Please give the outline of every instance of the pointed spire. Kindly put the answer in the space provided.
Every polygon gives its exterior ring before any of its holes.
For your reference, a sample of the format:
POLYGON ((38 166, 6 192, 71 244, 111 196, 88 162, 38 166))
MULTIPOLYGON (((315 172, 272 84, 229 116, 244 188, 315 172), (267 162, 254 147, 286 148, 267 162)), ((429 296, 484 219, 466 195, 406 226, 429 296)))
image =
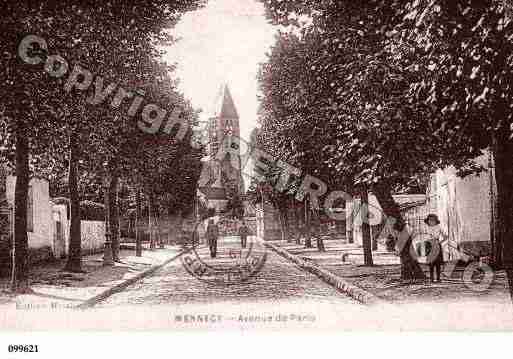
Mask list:
POLYGON ((223 118, 240 119, 237 111, 232 97, 229 88, 227 84, 222 85, 217 98, 214 109, 213 118, 223 118))

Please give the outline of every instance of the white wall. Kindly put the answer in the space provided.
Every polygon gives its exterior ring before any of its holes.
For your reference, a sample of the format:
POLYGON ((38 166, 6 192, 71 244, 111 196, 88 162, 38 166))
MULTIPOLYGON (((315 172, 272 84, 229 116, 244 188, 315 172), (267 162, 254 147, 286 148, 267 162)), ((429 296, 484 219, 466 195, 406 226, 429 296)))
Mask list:
MULTIPOLYGON (((55 205, 50 201, 48 181, 42 179, 32 178, 29 184, 32 188, 33 198, 33 231, 28 233, 29 248, 34 249, 45 247, 50 247, 55 256, 59 259, 63 254, 67 255, 69 244, 69 221, 67 217, 67 210, 65 205, 55 205), (60 216, 63 228, 64 248, 55 241, 55 221, 54 216, 60 216)), ((102 221, 81 221, 82 241, 82 249, 83 253, 96 252, 104 247, 105 237, 105 223, 102 221)), ((14 206, 15 183, 17 179, 13 176, 7 176, 6 183, 6 197, 8 202, 14 206)))
MULTIPOLYGON (((105 221, 87 221, 81 220, 81 244, 82 254, 97 252, 104 248, 105 238, 105 221)), ((63 226, 65 247, 64 250, 64 254, 67 255, 69 251, 69 236, 70 222, 67 216, 67 209, 66 205, 54 205, 53 208, 54 212, 59 212, 63 226)))
MULTIPOLYGON (((37 249, 47 246, 53 248, 53 239, 54 231, 52 209, 49 196, 49 185, 47 181, 42 179, 34 178, 30 180, 29 185, 32 186, 34 215, 33 220, 34 223, 33 232, 28 232, 28 236, 29 248, 37 249)), ((14 206, 14 198, 16 177, 7 175, 6 184, 7 199, 10 204, 14 206)))
MULTIPOLYGON (((449 239, 453 247, 459 247, 466 252, 486 254, 490 247, 493 203, 492 196, 495 190, 493 180, 493 169, 489 169, 479 175, 473 175, 462 178, 458 177, 454 168, 450 167, 436 172, 436 187, 431 189, 428 197, 436 201, 437 213, 440 219, 442 229, 449 235, 449 239)), ((488 168, 488 153, 474 160, 480 164, 488 168)), ((454 250, 448 250, 452 255, 456 255, 454 250)))
MULTIPOLYGON (((104 248, 105 238, 105 221, 81 221, 81 227, 82 253, 87 253, 96 252, 104 248)), ((67 246, 66 251, 67 253, 67 246)))

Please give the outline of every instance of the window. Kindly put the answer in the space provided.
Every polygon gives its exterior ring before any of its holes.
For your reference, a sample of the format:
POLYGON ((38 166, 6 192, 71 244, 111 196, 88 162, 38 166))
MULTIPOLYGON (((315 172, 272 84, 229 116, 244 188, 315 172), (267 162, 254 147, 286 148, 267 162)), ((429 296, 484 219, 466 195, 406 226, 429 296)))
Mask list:
POLYGON ((29 232, 33 232, 34 230, 34 216, 33 195, 33 187, 29 186, 28 194, 27 199, 27 231, 29 232))

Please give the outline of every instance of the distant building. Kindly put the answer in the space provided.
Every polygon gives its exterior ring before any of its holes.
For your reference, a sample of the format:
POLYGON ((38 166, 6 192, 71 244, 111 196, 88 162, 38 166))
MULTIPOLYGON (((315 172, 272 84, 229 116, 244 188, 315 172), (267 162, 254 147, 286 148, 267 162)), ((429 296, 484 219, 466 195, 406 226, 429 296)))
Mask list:
MULTIPOLYGON (((346 236, 348 240, 352 240, 357 244, 362 245, 362 222, 360 210, 360 198, 356 197, 351 201, 346 201, 346 236)), ((384 239, 389 232, 389 229, 384 227, 386 218, 376 197, 371 192, 368 197, 369 209, 369 222, 371 229, 371 236, 374 240, 378 240, 380 245, 384 243, 384 239)), ((413 203, 425 203, 426 199, 426 194, 402 194, 400 195, 393 195, 394 200, 400 207, 410 205, 413 203)))
POLYGON ((267 241, 274 240, 282 240, 282 229, 280 219, 280 213, 264 195, 264 200, 256 205, 255 211, 256 225, 257 230, 256 235, 260 238, 267 241))
POLYGON ((259 231, 258 227, 257 210, 256 206, 248 199, 246 195, 245 195, 241 198, 243 198, 244 212, 244 220, 246 224, 250 230, 251 235, 253 235, 257 236, 259 231))
POLYGON ((224 85, 220 90, 216 100, 213 113, 209 120, 206 128, 208 141, 207 148, 207 156, 204 160, 204 167, 199 182, 200 196, 205 199, 209 208, 215 208, 217 213, 225 209, 230 196, 237 195, 242 195, 244 191, 241 168, 240 148, 231 149, 229 154, 220 159, 217 153, 221 153, 220 148, 230 142, 230 138, 240 138, 239 116, 228 86, 224 85))

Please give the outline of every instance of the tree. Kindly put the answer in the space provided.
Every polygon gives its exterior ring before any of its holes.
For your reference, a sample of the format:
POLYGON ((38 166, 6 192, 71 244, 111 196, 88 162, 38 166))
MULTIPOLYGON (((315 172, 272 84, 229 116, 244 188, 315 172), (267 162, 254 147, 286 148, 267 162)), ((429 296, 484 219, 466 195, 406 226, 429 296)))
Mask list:
MULTIPOLYGON (((18 45, 27 33, 27 29, 36 23, 39 19, 26 17, 29 8, 27 4, 22 2, 15 4, 6 4, 6 10, 13 16, 4 16, 0 21, 0 28, 4 37, 1 46, 4 68, 0 79, 1 83, 0 89, 3 101, 5 133, 10 134, 7 138, 7 153, 3 153, 8 159, 13 159, 16 177, 15 195, 14 244, 12 251, 13 255, 11 289, 15 292, 22 293, 28 291, 28 248, 26 204, 30 175, 29 155, 33 140, 37 137, 40 125, 44 122, 44 117, 36 110, 49 102, 45 100, 46 91, 52 93, 52 89, 45 83, 43 74, 34 71, 33 66, 25 63, 17 54, 18 45), (15 153, 10 152, 14 149, 15 153)), ((37 55, 41 49, 35 49, 33 54, 37 55)))
MULTIPOLYGON (((280 36, 268 63, 263 67, 262 76, 265 108, 270 115, 263 120, 270 123, 268 136, 272 138, 283 137, 282 143, 301 143, 301 146, 290 146, 291 157, 301 158, 301 168, 326 182, 332 190, 342 190, 365 198, 368 190, 374 191, 388 218, 401 219, 399 209, 390 192, 420 186, 423 175, 435 169, 440 159, 432 158, 432 151, 437 139, 423 134, 426 129, 421 111, 414 111, 403 100, 409 88, 409 73, 403 69, 386 46, 389 32, 395 25, 400 6, 398 1, 369 1, 364 3, 319 1, 308 4, 301 1, 286 2, 266 1, 270 17, 277 23, 294 26, 296 30, 280 36), (306 24, 291 20, 305 14, 310 16, 312 21, 306 24), (292 73, 302 75, 294 79, 292 73)), ((365 230, 364 235, 365 248, 371 239, 365 230)))
POLYGON ((80 153, 81 136, 93 127, 94 121, 78 121, 88 117, 80 112, 84 110, 84 96, 64 96, 52 80, 62 85, 67 79, 56 75, 63 67, 47 66, 43 72, 41 67, 48 58, 47 48, 39 41, 39 47, 30 42, 29 57, 38 60, 30 64, 21 60, 17 53, 19 43, 28 33, 36 33, 47 40, 54 50, 72 64, 86 63, 104 75, 114 77, 126 71, 126 64, 137 68, 138 62, 129 61, 137 51, 147 49, 147 45, 155 46, 171 39, 164 30, 177 22, 183 12, 192 10, 203 4, 202 0, 163 2, 145 1, 134 5, 121 1, 98 2, 94 1, 68 2, 64 5, 51 2, 34 3, 21 0, 15 4, 5 3, 7 15, 0 22, 3 35, 2 54, 5 60, 6 71, 2 73, 2 96, 5 100, 9 131, 16 137, 16 172, 18 176, 16 194, 17 212, 16 221, 14 268, 13 289, 26 287, 27 268, 25 264, 27 243, 26 228, 26 216, 22 202, 28 191, 30 149, 44 148, 54 141, 60 144, 69 139, 69 143, 58 147, 61 152, 63 147, 70 151, 70 190, 72 194, 72 220, 70 257, 67 267, 74 271, 80 270, 80 246, 79 215, 77 200, 75 171, 80 153), (55 75, 56 79, 48 79, 48 73, 55 75), (126 16, 119 17, 120 12, 126 16))
MULTIPOLYGON (((513 193, 511 187, 512 120, 508 110, 511 102, 511 22, 504 5, 512 6, 510 2, 469 0, 455 1, 368 1, 358 4, 346 1, 289 1, 265 0, 269 18, 276 23, 300 29, 304 35, 311 27, 319 31, 321 44, 326 44, 326 51, 319 51, 318 64, 310 68, 333 87, 334 108, 344 126, 334 134, 339 137, 331 149, 334 165, 353 168, 356 184, 368 184, 388 217, 400 218, 399 209, 389 191, 415 182, 435 168, 455 165, 463 175, 481 170, 471 161, 488 148, 494 154, 498 199, 497 229, 494 252, 496 265, 509 268, 513 262, 512 233, 513 193), (310 17, 311 22, 301 23, 300 18, 310 17), (339 81, 328 76, 334 72, 338 74, 339 81)), ((315 84, 321 87, 320 78, 315 84)))
POLYGON ((412 45, 406 59, 422 78, 412 83, 409 90, 413 100, 435 109, 429 119, 429 124, 435 128, 435 135, 455 140, 462 151, 450 153, 445 162, 462 168, 471 155, 488 148, 493 154, 497 186, 497 227, 493 257, 496 267, 513 268, 513 228, 513 186, 510 179, 512 175, 513 147, 512 135, 513 129, 511 110, 513 102, 511 89, 513 44, 511 40, 513 33, 513 24, 502 1, 483 1, 460 0, 456 1, 437 1, 412 3, 405 9, 406 19, 396 31, 398 51, 412 45))

